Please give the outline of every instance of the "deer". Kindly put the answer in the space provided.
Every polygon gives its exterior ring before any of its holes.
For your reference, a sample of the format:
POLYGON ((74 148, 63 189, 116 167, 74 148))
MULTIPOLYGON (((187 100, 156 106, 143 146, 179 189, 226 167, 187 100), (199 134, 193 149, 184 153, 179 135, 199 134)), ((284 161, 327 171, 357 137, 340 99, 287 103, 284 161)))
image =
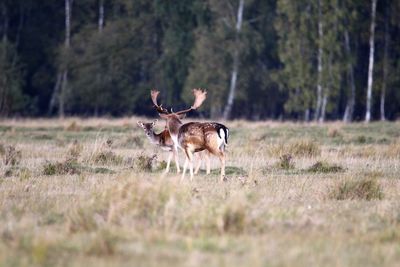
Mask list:
MULTIPOLYGON (((158 120, 154 120, 153 122, 147 122, 137 121, 137 125, 143 129, 147 137, 151 143, 160 147, 164 151, 171 152, 168 157, 166 169, 163 173, 168 173, 170 168, 170 163, 173 156, 175 161, 177 173, 180 173, 180 167, 179 163, 177 150, 176 150, 170 134, 166 126, 164 130, 158 134, 154 132, 154 127, 158 120)), ((204 155, 199 155, 199 159, 198 164, 194 173, 197 174, 200 168, 204 156, 207 161, 207 174, 211 173, 210 172, 210 162, 208 154, 204 153, 204 155)))
MULTIPOLYGON (((220 175, 221 181, 225 181, 225 149, 228 143, 229 130, 225 125, 215 122, 191 122, 183 124, 182 120, 188 112, 198 109, 202 104, 206 98, 207 91, 200 89, 193 89, 192 91, 195 98, 193 105, 190 108, 176 112, 169 111, 158 104, 157 99, 160 92, 156 90, 151 90, 151 99, 160 117, 166 120, 167 128, 170 134, 176 150, 179 148, 183 150, 186 156, 181 178, 181 181, 184 180, 186 170, 189 164, 191 182, 193 179, 194 174, 193 169, 193 156, 195 152, 199 152, 205 150, 211 154, 219 158, 221 165, 221 170, 220 175)), ((206 170, 209 174, 209 169, 206 170)))
POLYGON ((175 161, 177 172, 178 173, 180 173, 180 169, 177 152, 174 148, 176 148, 175 147, 168 130, 166 129, 159 133, 158 134, 154 132, 154 127, 157 121, 158 120, 154 120, 154 121, 149 123, 140 121, 137 122, 137 125, 143 129, 148 139, 149 139, 151 143, 156 145, 160 147, 163 151, 166 151, 171 152, 168 157, 165 173, 168 173, 170 168, 170 163, 173 156, 175 161))

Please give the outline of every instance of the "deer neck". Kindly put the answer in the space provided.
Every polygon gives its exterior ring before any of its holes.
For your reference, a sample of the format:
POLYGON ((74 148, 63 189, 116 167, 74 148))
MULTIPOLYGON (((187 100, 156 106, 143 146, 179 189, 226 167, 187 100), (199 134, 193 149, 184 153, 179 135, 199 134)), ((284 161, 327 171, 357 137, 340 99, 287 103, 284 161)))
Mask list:
POLYGON ((148 137, 148 139, 149 139, 151 143, 158 145, 160 144, 160 134, 156 134, 153 130, 148 137))
POLYGON ((183 123, 177 118, 173 118, 168 121, 167 126, 170 133, 171 137, 174 136, 178 136, 179 130, 179 129, 183 123))

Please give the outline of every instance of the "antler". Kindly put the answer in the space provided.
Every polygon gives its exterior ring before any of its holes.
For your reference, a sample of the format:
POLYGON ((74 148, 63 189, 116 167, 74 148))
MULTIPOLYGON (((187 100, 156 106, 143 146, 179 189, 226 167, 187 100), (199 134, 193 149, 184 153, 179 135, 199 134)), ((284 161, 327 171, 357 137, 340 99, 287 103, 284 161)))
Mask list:
POLYGON ((153 103, 156 108, 157 112, 163 114, 169 114, 168 110, 162 107, 162 105, 158 105, 157 102, 157 98, 160 92, 156 90, 152 89, 154 90, 151 90, 151 98, 153 103))
POLYGON ((200 107, 206 98, 207 91, 200 89, 193 89, 192 91, 194 96, 195 96, 194 104, 188 109, 177 112, 175 113, 179 115, 180 115, 188 112, 192 110, 195 110, 200 107))

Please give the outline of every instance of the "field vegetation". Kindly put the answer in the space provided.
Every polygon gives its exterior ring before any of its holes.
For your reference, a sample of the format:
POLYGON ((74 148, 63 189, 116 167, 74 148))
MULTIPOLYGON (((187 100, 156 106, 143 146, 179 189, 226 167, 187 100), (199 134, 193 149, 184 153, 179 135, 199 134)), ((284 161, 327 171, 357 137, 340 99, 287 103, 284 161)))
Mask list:
MULTIPOLYGON (((227 182, 219 181, 219 160, 213 159, 211 176, 204 173, 205 165, 192 183, 188 179, 182 182, 172 166, 170 174, 163 175, 167 154, 149 143, 144 134, 136 125, 137 118, 109 119, 81 119, 71 118, 63 120, 3 120, 0 124, 0 266, 260 266, 396 266, 400 261, 400 123, 343 124, 339 123, 316 124, 236 121, 224 122, 230 129, 227 164, 227 182)), ((159 122, 158 129, 163 129, 163 124, 159 122)), ((180 152, 181 165, 184 158, 180 152)))

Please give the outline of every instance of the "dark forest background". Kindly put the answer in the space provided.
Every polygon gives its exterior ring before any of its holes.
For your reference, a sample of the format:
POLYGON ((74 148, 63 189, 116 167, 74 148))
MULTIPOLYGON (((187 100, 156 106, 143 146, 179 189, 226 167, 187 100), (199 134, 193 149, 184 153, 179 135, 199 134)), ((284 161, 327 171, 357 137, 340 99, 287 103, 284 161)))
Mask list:
POLYGON ((176 109, 187 107, 192 100, 191 88, 207 88, 209 97, 198 114, 206 117, 221 118, 319 120, 342 120, 396 119, 400 117, 400 1, 396 0, 205 0, 154 1, 141 0, 0 0, 0 116, 98 116, 147 115, 154 114, 148 91, 154 87, 161 91, 161 102, 176 109))

